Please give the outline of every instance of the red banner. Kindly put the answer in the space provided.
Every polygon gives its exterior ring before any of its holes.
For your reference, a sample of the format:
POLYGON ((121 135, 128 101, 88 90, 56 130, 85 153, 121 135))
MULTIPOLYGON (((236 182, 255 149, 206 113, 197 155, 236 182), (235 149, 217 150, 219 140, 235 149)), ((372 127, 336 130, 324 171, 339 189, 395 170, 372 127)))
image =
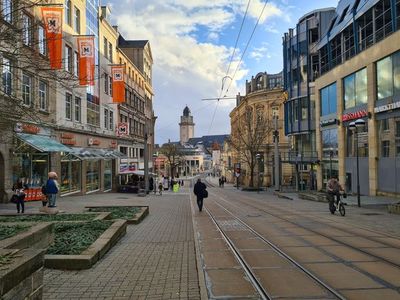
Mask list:
POLYGON ((41 7, 42 15, 44 22, 46 34, 47 44, 48 49, 49 53, 50 65, 52 69, 62 69, 62 22, 63 8, 59 7, 49 7, 41 7))
POLYGON ((88 85, 93 86, 94 84, 95 60, 95 54, 94 43, 94 36, 87 36, 85 37, 78 37, 79 61, 79 85, 88 85))
POLYGON ((112 66, 111 70, 112 74, 112 78, 113 96, 113 103, 121 103, 125 102, 125 94, 124 73, 124 66, 112 66))

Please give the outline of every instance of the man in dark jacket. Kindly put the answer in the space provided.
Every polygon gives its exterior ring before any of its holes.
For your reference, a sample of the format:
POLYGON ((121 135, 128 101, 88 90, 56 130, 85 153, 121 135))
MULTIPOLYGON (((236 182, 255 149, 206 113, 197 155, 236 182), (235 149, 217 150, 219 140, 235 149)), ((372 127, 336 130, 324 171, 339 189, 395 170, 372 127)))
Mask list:
POLYGON ((197 202, 199 209, 199 211, 202 211, 203 204, 203 200, 206 192, 206 185, 203 183, 202 183, 200 178, 199 178, 194 186, 194 193, 197 197, 197 202))

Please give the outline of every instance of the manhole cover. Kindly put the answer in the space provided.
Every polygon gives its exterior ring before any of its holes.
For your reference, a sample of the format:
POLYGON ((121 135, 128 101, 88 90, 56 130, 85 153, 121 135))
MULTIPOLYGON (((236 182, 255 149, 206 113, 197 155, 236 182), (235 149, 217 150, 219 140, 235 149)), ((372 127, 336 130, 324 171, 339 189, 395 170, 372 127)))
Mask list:
POLYGON ((372 216, 377 215, 383 215, 379 213, 363 213, 362 215, 372 216))

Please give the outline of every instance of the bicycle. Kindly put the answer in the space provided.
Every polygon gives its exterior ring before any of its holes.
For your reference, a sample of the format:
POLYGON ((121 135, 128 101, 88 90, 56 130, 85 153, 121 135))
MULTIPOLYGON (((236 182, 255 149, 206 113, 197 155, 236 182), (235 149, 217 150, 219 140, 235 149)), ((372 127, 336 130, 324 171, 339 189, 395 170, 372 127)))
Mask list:
POLYGON ((341 216, 345 216, 346 211, 344 206, 345 204, 346 203, 342 202, 342 197, 345 198, 347 197, 346 193, 342 192, 340 192, 339 200, 338 203, 335 203, 335 198, 333 194, 329 194, 329 209, 331 213, 331 214, 335 214, 336 210, 337 211, 339 212, 341 216))

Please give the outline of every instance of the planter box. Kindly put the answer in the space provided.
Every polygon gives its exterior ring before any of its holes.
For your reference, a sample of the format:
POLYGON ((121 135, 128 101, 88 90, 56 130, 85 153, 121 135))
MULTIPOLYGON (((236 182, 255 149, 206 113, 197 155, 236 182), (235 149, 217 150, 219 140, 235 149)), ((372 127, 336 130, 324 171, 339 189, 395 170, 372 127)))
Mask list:
POLYGON ((93 208, 106 208, 104 209, 119 207, 134 207, 139 208, 139 212, 136 213, 135 217, 131 219, 127 219, 127 223, 130 224, 139 224, 149 213, 149 207, 147 206, 128 206, 124 205, 122 206, 86 206, 85 209, 86 207, 89 211, 93 208))
POLYGON ((43 267, 45 250, 33 249, 14 250, 10 249, 0 249, 0 255, 4 255, 9 253, 13 253, 13 257, 9 264, 3 265, 0 270, 0 299, 4 300, 13 299, 42 299, 43 279, 43 267))
POLYGON ((126 234, 127 221, 123 220, 116 220, 88 249, 84 250, 81 254, 77 255, 45 255, 45 267, 49 268, 58 269, 78 270, 85 269, 89 269, 93 265, 106 254, 109 249, 116 244, 121 237, 126 234))
POLYGON ((27 230, 9 238, 0 241, 0 248, 9 249, 24 249, 28 248, 39 249, 44 249, 48 247, 52 243, 54 239, 53 226, 54 226, 51 222, 35 223, 27 223, 28 224, 32 224, 32 227, 27 230))

